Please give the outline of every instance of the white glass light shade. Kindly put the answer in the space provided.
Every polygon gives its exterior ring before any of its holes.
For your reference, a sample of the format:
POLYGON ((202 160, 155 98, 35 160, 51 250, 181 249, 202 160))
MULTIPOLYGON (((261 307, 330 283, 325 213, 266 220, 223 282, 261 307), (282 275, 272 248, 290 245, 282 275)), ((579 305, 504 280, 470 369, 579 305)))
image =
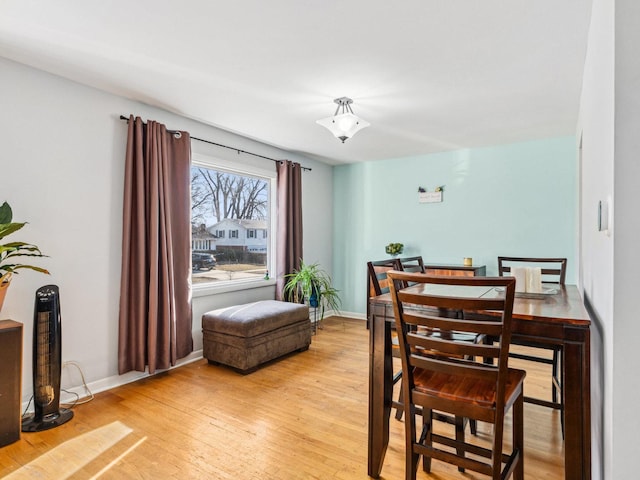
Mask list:
POLYGON ((346 139, 350 138, 362 129, 367 127, 371 124, 351 113, 344 113, 317 120, 317 123, 327 128, 333 135, 344 143, 346 139))

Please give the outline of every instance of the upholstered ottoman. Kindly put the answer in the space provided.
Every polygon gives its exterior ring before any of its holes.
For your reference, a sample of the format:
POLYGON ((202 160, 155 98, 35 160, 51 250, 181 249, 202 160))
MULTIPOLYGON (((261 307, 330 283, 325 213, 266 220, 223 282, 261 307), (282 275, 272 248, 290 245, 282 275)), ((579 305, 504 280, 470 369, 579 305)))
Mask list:
POLYGON ((227 365, 243 373, 249 373, 262 364, 291 352, 308 350, 311 340, 311 327, 308 307, 300 304, 268 300, 206 312, 202 317, 203 345, 203 355, 211 363, 227 365))

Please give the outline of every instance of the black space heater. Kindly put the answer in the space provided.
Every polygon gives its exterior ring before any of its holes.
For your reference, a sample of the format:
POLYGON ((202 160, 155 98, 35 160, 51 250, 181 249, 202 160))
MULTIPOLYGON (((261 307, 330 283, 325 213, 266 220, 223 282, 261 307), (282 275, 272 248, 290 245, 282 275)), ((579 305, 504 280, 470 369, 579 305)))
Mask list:
POLYGON ((58 286, 48 285, 37 289, 35 297, 33 339, 33 386, 34 414, 22 419, 22 432, 36 432, 56 427, 70 420, 73 416, 73 411, 60 407, 61 359, 61 320, 59 294, 58 286))

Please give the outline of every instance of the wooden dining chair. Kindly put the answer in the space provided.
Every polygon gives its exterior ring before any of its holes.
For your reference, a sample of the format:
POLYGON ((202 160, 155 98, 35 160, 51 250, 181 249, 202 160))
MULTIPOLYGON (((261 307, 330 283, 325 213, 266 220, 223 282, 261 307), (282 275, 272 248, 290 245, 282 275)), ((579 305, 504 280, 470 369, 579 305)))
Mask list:
POLYGON ((414 273, 426 273, 424 262, 422 256, 416 256, 412 257, 397 258, 397 270, 414 273))
POLYGON ((445 277, 390 271, 388 275, 402 362, 405 417, 406 479, 415 480, 420 456, 423 456, 423 469, 430 473, 432 458, 456 465, 461 472, 467 469, 487 475, 494 479, 507 479, 513 474, 515 480, 524 479, 523 456, 523 383, 527 372, 508 368, 508 355, 511 333, 511 322, 516 279, 493 277, 445 277), (446 412, 457 417, 472 418, 493 424, 490 449, 466 442, 463 429, 456 428, 454 437, 434 432, 431 412, 436 410, 446 412), (444 332, 462 332, 494 338, 498 342, 489 345, 455 341, 448 335, 434 336, 423 333, 434 330, 444 332), (508 410, 512 410, 512 445, 510 454, 503 454, 504 419, 508 410), (494 297, 469 296, 467 287, 476 287, 483 292, 499 286, 504 289, 503 295, 494 297), (417 435, 416 410, 422 408, 423 426, 421 434, 417 435), (489 310, 502 313, 499 317, 481 316, 478 312, 489 310), (494 363, 485 363, 481 358, 491 358, 494 363), (460 310, 464 312, 464 318, 457 318, 460 310), (407 288, 403 287, 406 283, 414 284, 407 288))
POLYGON ((387 272, 391 270, 401 268, 396 258, 382 260, 367 262, 367 304, 366 308, 367 326, 367 330, 369 327, 370 312, 368 299, 372 297, 381 295, 389 292, 389 288, 387 276, 387 272))
POLYGON ((408 257, 398 258, 398 261, 402 270, 402 271, 416 273, 425 273, 425 267, 424 262, 422 256, 414 256, 412 257, 408 257))
MULTIPOLYGON (((396 258, 386 259, 387 260, 371 261, 367 262, 367 329, 369 328, 370 316, 369 298, 387 293, 389 293, 389 281, 387 277, 387 272, 400 268, 399 262, 396 258)), ((399 359, 399 351, 397 337, 394 329, 392 333, 392 356, 399 359)), ((392 401, 392 407, 397 409, 401 419, 402 413, 402 405, 400 399, 392 401)), ((402 370, 393 373, 393 385, 399 382, 402 376, 402 370)))
MULTIPOLYGON (((525 396, 525 402, 561 410, 561 430, 564 437, 564 411, 562 365, 563 349, 561 345, 542 345, 529 340, 525 341, 515 337, 511 343, 518 345, 532 348, 552 351, 552 358, 545 357, 540 355, 510 352, 510 357, 533 362, 551 365, 552 370, 551 381, 551 401, 533 397, 525 396)), ((499 276, 509 275, 513 266, 535 266, 541 268, 542 282, 560 285, 565 285, 567 258, 542 258, 520 257, 510 257, 498 256, 498 270, 499 276)))
MULTIPOLYGON (((422 261, 422 257, 411 257, 403 259, 394 258, 383 260, 367 262, 367 283, 368 287, 367 308, 367 322, 370 318, 368 300, 371 297, 389 293, 389 280, 386 274, 391 270, 402 270, 404 260, 406 268, 411 268, 415 265, 423 265, 422 261)), ((392 401, 392 407, 396 409, 395 419, 401 420, 404 412, 402 401, 402 390, 401 388, 398 399, 392 401)), ((396 359, 400 357, 398 341, 394 326, 392 330, 391 347, 392 356, 396 359)), ((402 371, 399 370, 393 373, 393 386, 402 379, 402 371)), ((439 414, 438 419, 455 425, 456 418, 440 415, 439 414)), ((476 424, 471 424, 472 433, 476 434, 476 424)), ((456 420, 461 422, 463 429, 465 421, 461 419, 456 420)))
MULTIPOLYGON (((396 269, 404 272, 425 274, 425 268, 422 256, 415 256, 413 257, 398 258, 396 269)), ((469 420, 471 433, 476 435, 477 431, 477 423, 474 419, 456 419, 452 417, 436 413, 436 418, 442 421, 454 424, 457 422, 462 422, 462 429, 466 424, 467 420, 469 420)), ((470 342, 475 343, 480 343, 484 341, 483 335, 477 335, 461 332, 457 332, 452 334, 456 341, 470 342)), ((403 408, 401 404, 396 409, 396 419, 401 420, 403 413, 403 408)), ((442 332, 429 332, 429 334, 438 336, 442 332)), ((402 403, 402 389, 398 401, 402 403)), ((402 287, 407 287, 412 284, 406 282, 402 287)), ((458 312, 458 316, 462 319, 462 312, 458 312)))
POLYGON ((548 283, 564 285, 566 276, 567 262, 567 258, 543 258, 521 257, 512 257, 498 256, 498 267, 499 275, 503 277, 505 273, 511 273, 511 266, 536 266, 541 268, 542 279, 543 283, 548 283))

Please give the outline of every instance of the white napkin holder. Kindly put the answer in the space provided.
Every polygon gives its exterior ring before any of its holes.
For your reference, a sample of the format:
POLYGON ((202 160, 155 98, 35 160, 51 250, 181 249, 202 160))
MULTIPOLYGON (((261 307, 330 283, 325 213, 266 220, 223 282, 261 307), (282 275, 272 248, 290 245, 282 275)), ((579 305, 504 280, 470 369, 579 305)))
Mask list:
POLYGON ((522 293, 526 292, 527 279, 526 272, 526 267, 511 267, 511 276, 515 277, 516 281, 516 285, 515 289, 516 293, 522 293))
POLYGON ((542 293, 541 268, 539 267, 528 267, 526 274, 526 293, 542 293))
POLYGON ((515 289, 516 293, 542 293, 541 267, 511 267, 511 276, 515 277, 516 281, 516 287, 515 289))

